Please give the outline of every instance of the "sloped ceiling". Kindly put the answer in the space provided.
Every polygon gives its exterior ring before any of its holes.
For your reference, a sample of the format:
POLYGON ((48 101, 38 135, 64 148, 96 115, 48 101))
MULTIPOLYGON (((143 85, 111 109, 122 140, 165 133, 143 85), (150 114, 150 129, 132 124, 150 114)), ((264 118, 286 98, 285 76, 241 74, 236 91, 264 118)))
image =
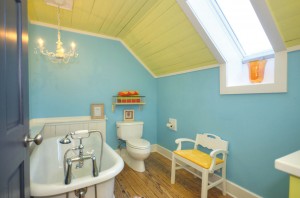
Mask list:
POLYGON ((284 42, 285 42, 286 47, 291 47, 295 46, 300 45, 300 0, 267 0, 268 5, 272 13, 276 23, 284 42))
MULTIPOLYGON (((114 37, 123 40, 132 51, 156 77, 177 73, 217 64, 216 60, 201 38, 187 18, 175 0, 74 0, 73 11, 61 10, 61 26, 78 30, 114 37)), ((283 39, 287 47, 300 45, 300 0, 267 0, 270 8, 283 39)), ((28 0, 29 17, 30 21, 40 22, 55 25, 57 25, 57 12, 56 8, 45 4, 44 0, 28 0)))

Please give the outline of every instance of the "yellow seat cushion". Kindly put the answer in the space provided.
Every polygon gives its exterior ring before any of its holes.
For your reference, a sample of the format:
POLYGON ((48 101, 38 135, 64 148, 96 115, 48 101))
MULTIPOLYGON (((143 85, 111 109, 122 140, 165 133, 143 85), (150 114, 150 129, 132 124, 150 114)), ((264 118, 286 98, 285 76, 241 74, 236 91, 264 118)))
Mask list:
MULTIPOLYGON (((211 165, 212 161, 212 157, 209 155, 205 153, 198 150, 192 149, 194 150, 178 150, 174 151, 174 153, 196 164, 204 168, 209 169, 211 165)), ((216 164, 219 164, 224 162, 225 161, 217 157, 216 162, 216 164)))

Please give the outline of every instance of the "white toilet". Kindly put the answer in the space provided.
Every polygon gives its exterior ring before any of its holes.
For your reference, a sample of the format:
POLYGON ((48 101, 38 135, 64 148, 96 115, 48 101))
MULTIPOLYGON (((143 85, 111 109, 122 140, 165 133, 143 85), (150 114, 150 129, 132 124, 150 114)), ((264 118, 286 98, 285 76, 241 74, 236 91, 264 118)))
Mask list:
POLYGON ((116 123, 117 129, 117 135, 119 139, 126 141, 126 151, 124 148, 121 152, 121 156, 127 165, 133 169, 134 170, 140 172, 144 172, 145 170, 145 166, 144 161, 150 154, 150 142, 146 140, 142 139, 143 127, 144 122, 121 122, 121 121, 116 123))

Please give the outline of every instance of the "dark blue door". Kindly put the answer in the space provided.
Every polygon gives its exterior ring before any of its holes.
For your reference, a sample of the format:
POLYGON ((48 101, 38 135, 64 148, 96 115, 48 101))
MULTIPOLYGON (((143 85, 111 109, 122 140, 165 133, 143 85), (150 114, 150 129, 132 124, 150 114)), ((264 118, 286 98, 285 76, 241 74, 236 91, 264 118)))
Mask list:
POLYGON ((28 64, 27 45, 28 41, 27 30, 27 2, 24 0, 0 0, 0 87, 0 198, 10 198, 29 197, 29 157, 28 150, 24 145, 23 141, 29 130, 28 121, 28 64))

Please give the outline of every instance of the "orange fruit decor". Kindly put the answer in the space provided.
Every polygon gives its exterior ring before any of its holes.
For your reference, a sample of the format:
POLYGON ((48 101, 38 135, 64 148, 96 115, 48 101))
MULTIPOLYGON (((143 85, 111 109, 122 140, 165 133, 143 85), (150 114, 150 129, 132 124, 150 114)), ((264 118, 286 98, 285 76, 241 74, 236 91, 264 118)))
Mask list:
POLYGON ((122 91, 117 93, 119 94, 117 95, 122 96, 129 96, 129 92, 127 91, 122 91))
POLYGON ((139 92, 137 91, 129 91, 129 94, 132 95, 139 95, 139 92))
POLYGON ((130 90, 132 91, 122 91, 118 92, 118 96, 134 96, 139 95, 139 92, 134 90, 135 91, 130 90))

